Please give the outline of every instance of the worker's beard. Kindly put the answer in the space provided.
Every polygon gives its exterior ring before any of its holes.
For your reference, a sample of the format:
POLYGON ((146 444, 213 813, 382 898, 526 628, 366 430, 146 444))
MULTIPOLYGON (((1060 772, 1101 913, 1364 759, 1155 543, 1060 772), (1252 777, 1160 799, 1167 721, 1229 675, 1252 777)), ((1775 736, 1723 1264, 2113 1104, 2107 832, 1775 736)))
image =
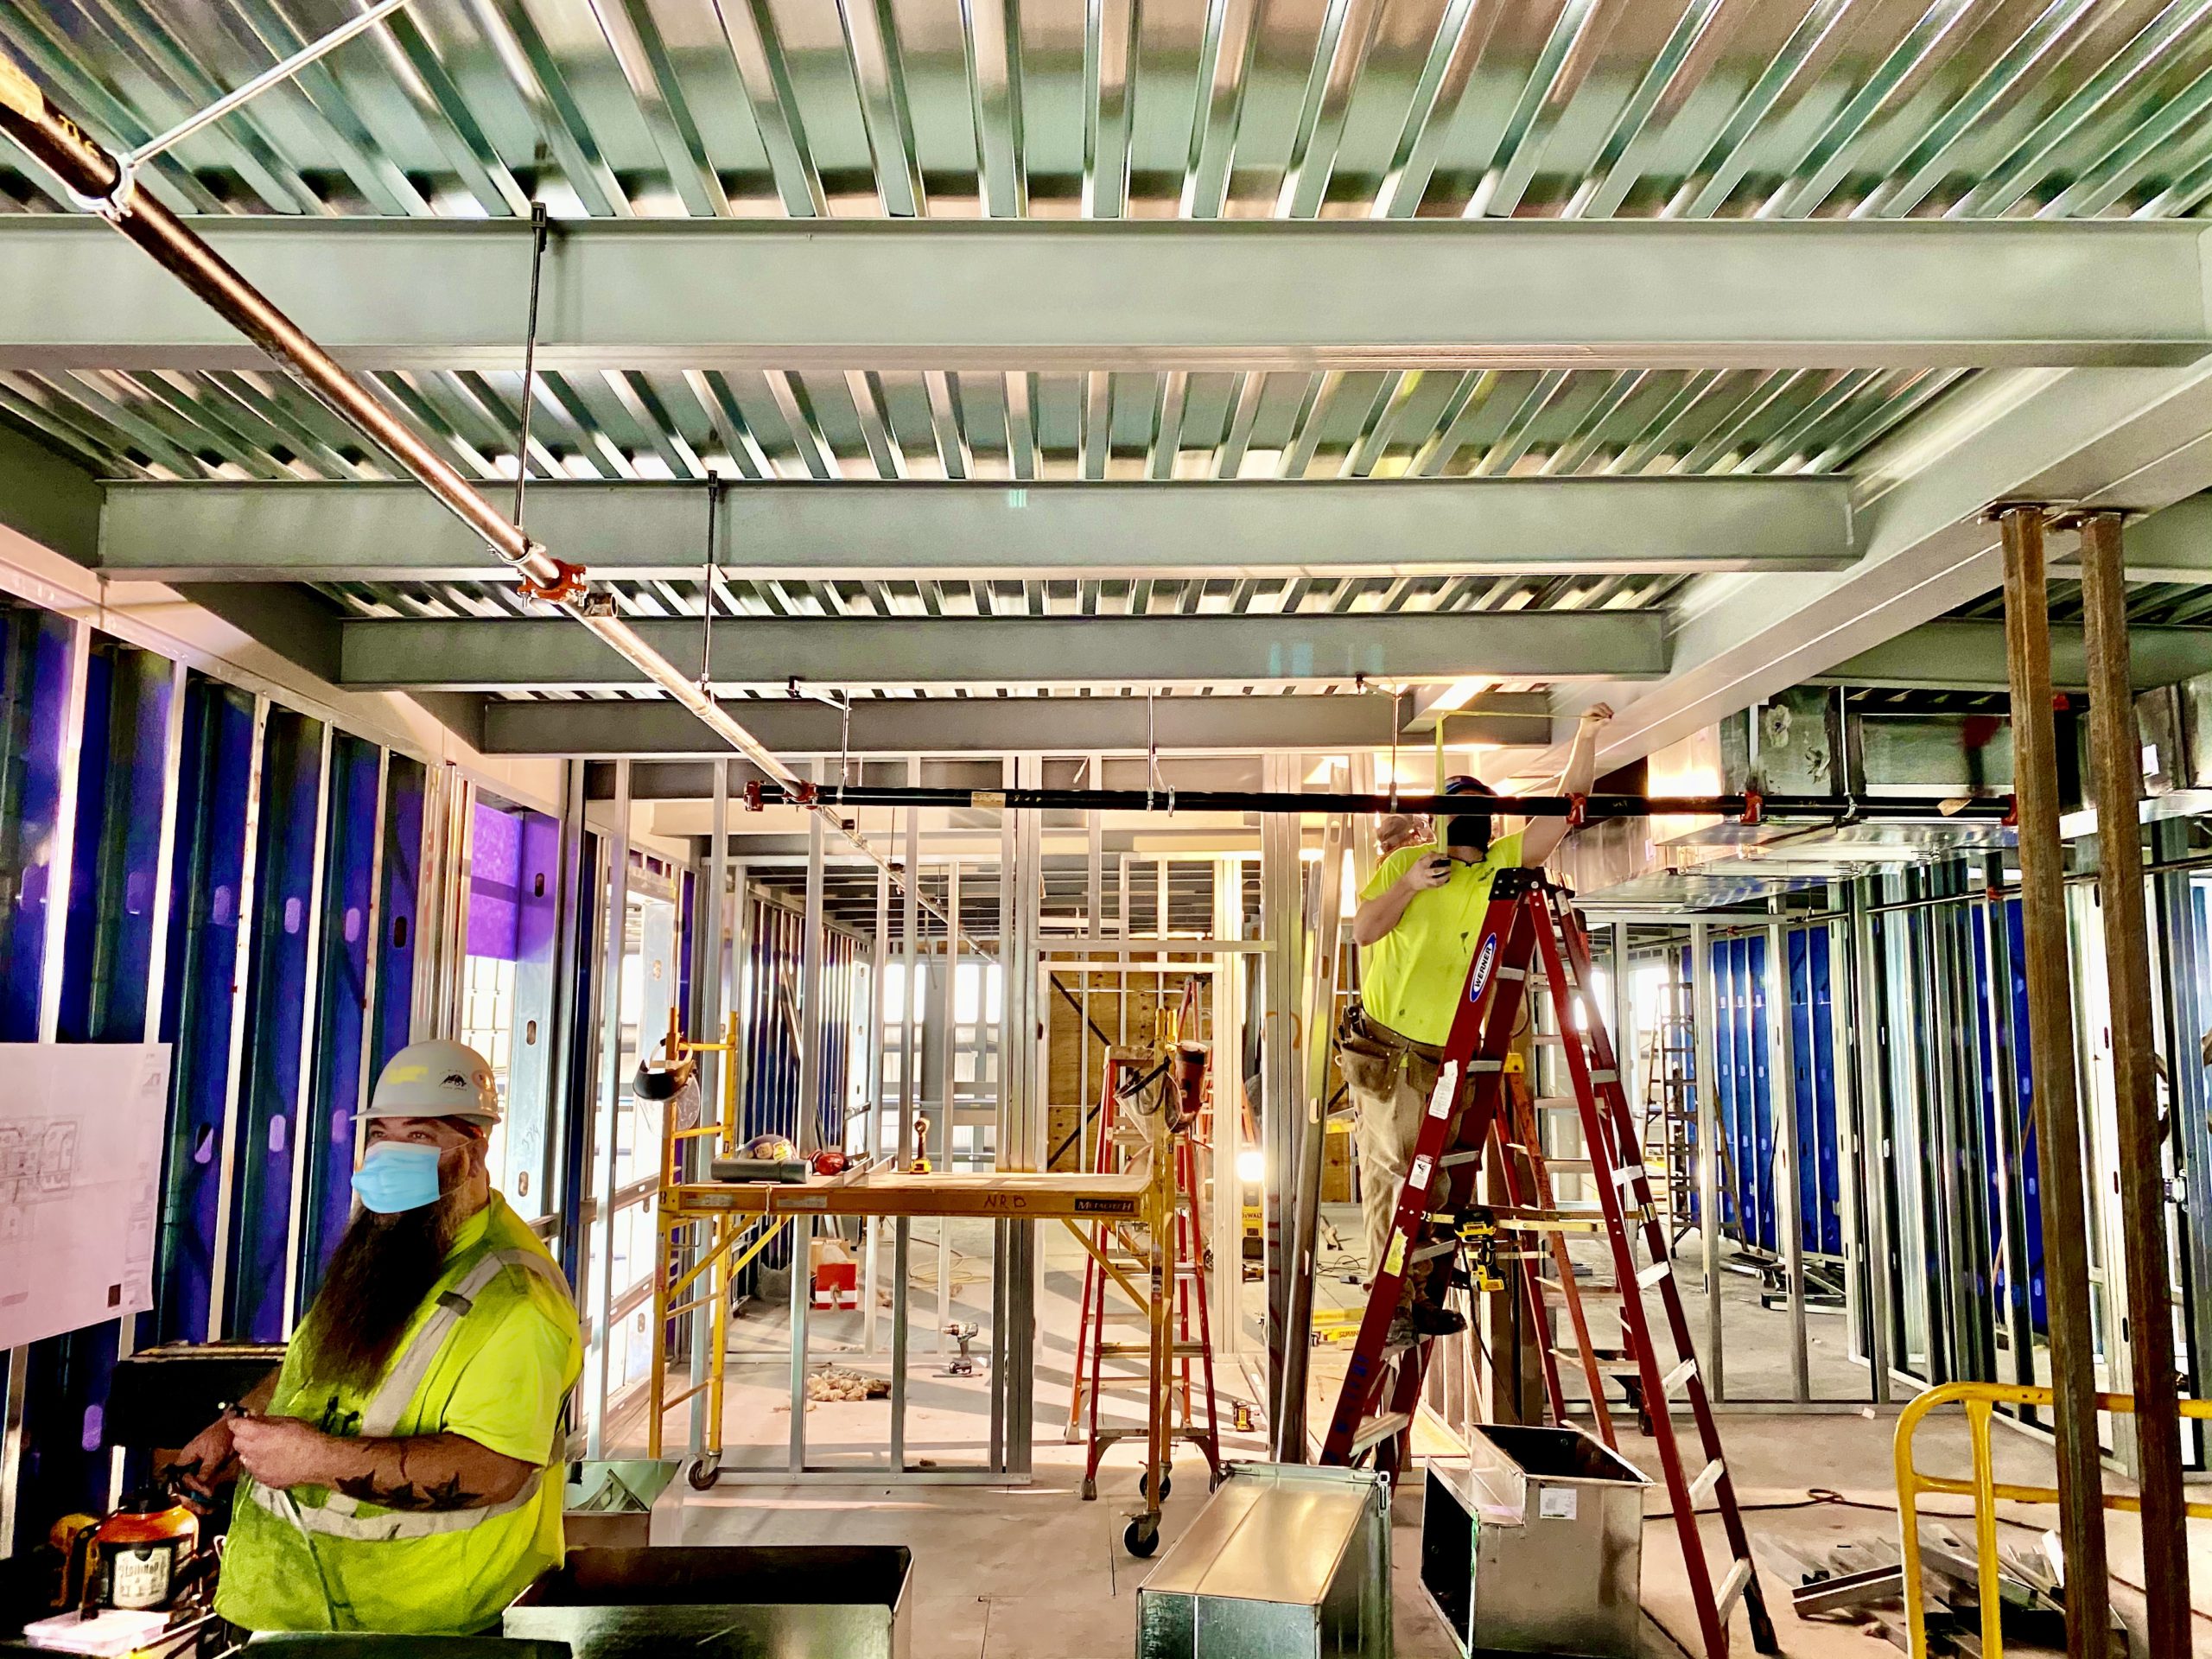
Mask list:
POLYGON ((365 1391, 378 1381, 441 1273, 454 1238, 471 1213, 469 1154, 465 1147, 441 1162, 442 1195, 435 1204, 388 1215, 358 1207, 334 1252, 302 1330, 307 1376, 315 1383, 365 1391))

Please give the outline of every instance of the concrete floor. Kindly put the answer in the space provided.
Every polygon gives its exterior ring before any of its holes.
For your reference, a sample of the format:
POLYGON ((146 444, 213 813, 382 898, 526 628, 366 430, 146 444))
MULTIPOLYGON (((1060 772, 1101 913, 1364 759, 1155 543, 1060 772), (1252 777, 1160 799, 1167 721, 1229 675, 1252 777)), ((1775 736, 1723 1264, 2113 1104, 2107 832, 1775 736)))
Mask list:
MULTIPOLYGON (((1122 1549, 1121 1531, 1138 1507, 1135 1447, 1124 1444, 1106 1452, 1096 1503, 1078 1499, 1084 1448, 1064 1440, 1081 1261, 1071 1240, 1047 1238, 1039 1328, 1033 1478, 1027 1484, 928 1485, 867 1481, 864 1466, 880 1464, 890 1424, 885 1402, 817 1404, 806 1415, 810 1465, 849 1470, 846 1484, 791 1484, 776 1478, 789 1452, 789 1325, 782 1303, 755 1302, 733 1330, 725 1462, 758 1472, 702 1494, 675 1485, 653 1516, 656 1543, 876 1542, 905 1544, 915 1552, 915 1659, 1089 1659, 1134 1651, 1135 1591, 1149 1567, 1122 1549)), ((1787 1610, 1798 1560, 1847 1540, 1895 1541, 1891 1412, 1725 1414, 1720 1427, 1785 1652, 1866 1659, 1893 1650, 1854 1626, 1797 1622, 1787 1610), (1830 1489, 1855 1506, 1808 1501, 1811 1486, 1830 1489)), ((986 1459, 988 1393, 985 1379, 946 1377, 934 1344, 936 1255, 918 1242, 908 1420, 909 1457, 948 1470, 986 1459)), ((1732 1394, 1787 1390, 1786 1314, 1758 1306, 1756 1281, 1724 1276, 1732 1394)), ((1696 1627, 1662 1489, 1654 1491, 1643 1542, 1648 1654, 1672 1656, 1696 1627)), ((1393 1505, 1395 1648, 1402 1659, 1444 1659, 1457 1650, 1417 1586, 1421 1491, 1410 1482, 1393 1505)), ((811 1317, 811 1361, 887 1376, 888 1318, 880 1320, 880 1355, 863 1354, 858 1313, 811 1317)), ((953 1316, 988 1325, 988 1233, 953 1231, 953 1316)), ((1162 1531, 1170 1548, 1207 1497, 1196 1452, 1183 1449, 1162 1531)), ((2200 1653, 2212 1654, 2212 1522, 2191 1523, 2200 1653)), ((2019 1434, 1999 1433, 1999 1478, 2031 1483, 2050 1480, 2048 1452, 2019 1434)), ((1935 1420, 1923 1431, 1923 1466, 1965 1470, 1964 1425, 1935 1420)), ((2114 1574, 2139 1580, 2140 1551, 2133 1516, 2113 1515, 2109 1528, 2114 1574)), ((1816 1354, 1815 1394, 1866 1384, 1837 1346, 1816 1354)), ((1325 1417, 1345 1351, 1319 1348, 1313 1366, 1314 1421, 1325 1417)), ((1233 1399, 1255 1400, 1244 1366, 1230 1361, 1218 1376, 1225 1426, 1233 1399)), ((1224 1432, 1224 1457, 1263 1458, 1261 1438, 1224 1432)), ((1654 1450, 1627 1425, 1623 1453, 1648 1471, 1658 1467, 1654 1450)), ((1356 1306, 1357 1289, 1324 1277, 1317 1305, 1356 1306)), ((1840 1318, 1815 1314, 1810 1333, 1841 1341, 1840 1318)), ((2139 1623, 2139 1599, 2123 1586, 2114 1594, 2123 1617, 2139 1623)), ((2055 1513, 2005 1505, 2008 1516, 2046 1527, 2055 1513)), ((673 1446, 683 1446, 687 1422, 680 1408, 667 1424, 673 1446)), ((1738 1613, 1735 1651, 1750 1651, 1744 1617, 1738 1613)), ((2032 1542, 2032 1530, 2012 1529, 2008 1541, 2032 1542)), ((1958 1512, 1963 1500, 1938 1500, 1932 1507, 1958 1512)), ((1134 1393, 1120 1421, 1135 1422, 1134 1393)))

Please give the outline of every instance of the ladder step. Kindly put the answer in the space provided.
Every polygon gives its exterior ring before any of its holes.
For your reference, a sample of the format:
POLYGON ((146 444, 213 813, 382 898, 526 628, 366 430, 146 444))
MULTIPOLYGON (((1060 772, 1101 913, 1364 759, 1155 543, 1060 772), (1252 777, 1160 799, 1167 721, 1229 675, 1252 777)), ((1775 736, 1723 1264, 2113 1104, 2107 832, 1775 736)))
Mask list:
POLYGON ((1662 1394, 1669 1400, 1679 1398, 1677 1389, 1696 1374, 1697 1363, 1694 1357, 1684 1359, 1664 1377, 1662 1386, 1662 1394))
POLYGON ((1532 1109, 1540 1112, 1568 1113, 1580 1114, 1580 1109, 1579 1102, 1571 1097, 1539 1097, 1532 1103, 1532 1109))
MULTIPOLYGON (((1103 1357, 1149 1357, 1150 1348, 1148 1344, 1133 1343, 1107 1343, 1100 1345, 1098 1351, 1103 1357)), ((1174 1345, 1173 1357, 1192 1357, 1205 1354, 1208 1351, 1205 1344, 1195 1342, 1179 1342, 1174 1345)))
POLYGON ((1692 1509, 1713 1495, 1725 1472, 1725 1464, 1716 1457, 1706 1465, 1688 1490, 1688 1503, 1692 1509))
POLYGON ((1351 1456, 1355 1459, 1367 1451, 1403 1432, 1411 1426, 1412 1419, 1410 1414, 1393 1412, 1381 1414, 1364 1423, 1353 1437, 1351 1456))
POLYGON ((1618 1166, 1611 1172, 1611 1179, 1616 1186, 1627 1187, 1645 1178, 1644 1166, 1639 1162, 1631 1162, 1618 1166))
POLYGON ((1591 1079, 1593 1084, 1602 1086, 1607 1084, 1618 1084, 1618 1072, 1611 1068, 1595 1069, 1591 1074, 1591 1079))
POLYGON ((1752 1563, 1746 1556, 1735 1561, 1722 1586, 1717 1605, 1717 1618, 1723 1624, 1728 1620, 1735 1605, 1743 1596, 1751 1582, 1754 1570, 1752 1563))
POLYGON ((1639 1287, 1648 1289, 1670 1276, 1672 1270, 1670 1261, 1662 1260, 1647 1268, 1637 1274, 1636 1282, 1639 1287))
MULTIPOLYGON (((1547 1173, 1592 1174, 1596 1173, 1592 1160, 1587 1159, 1544 1158, 1541 1160, 1547 1173)), ((1532 1152, 1528 1154, 1534 1160, 1539 1155, 1532 1152)))
POLYGON ((1456 1247, 1456 1242, 1448 1241, 1420 1247, 1412 1253, 1411 1261, 1414 1263, 1420 1263, 1451 1253, 1456 1247))
MULTIPOLYGON (((1640 1368, 1634 1357, 1613 1351, 1592 1350, 1592 1358, 1598 1370, 1603 1375, 1617 1376, 1633 1376, 1638 1375, 1640 1368)), ((1552 1351, 1554 1358, 1560 1363, 1579 1366, 1582 1365, 1582 1355, 1579 1349, 1554 1346, 1552 1351)))
POLYGON ((1452 1168, 1479 1160, 1483 1155, 1481 1149, 1477 1148, 1443 1154, 1439 1160, 1439 1167, 1443 1168, 1452 1168))
MULTIPOLYGON (((1581 1300, 1618 1299, 1621 1294, 1618 1286, 1606 1283, 1594 1283, 1587 1286, 1578 1283, 1572 1287, 1581 1300)), ((1562 1297, 1567 1287, 1559 1280, 1549 1277, 1539 1277, 1538 1283, 1545 1294, 1562 1297)))

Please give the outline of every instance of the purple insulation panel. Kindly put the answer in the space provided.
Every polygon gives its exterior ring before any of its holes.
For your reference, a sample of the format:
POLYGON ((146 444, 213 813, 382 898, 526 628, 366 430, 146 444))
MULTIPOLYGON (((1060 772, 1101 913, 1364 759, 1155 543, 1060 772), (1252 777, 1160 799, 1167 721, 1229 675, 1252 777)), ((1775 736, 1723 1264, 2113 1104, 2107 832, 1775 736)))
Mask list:
POLYGON ((474 806, 471 876, 466 950, 467 955, 510 961, 518 960, 524 824, 522 813, 503 810, 480 802, 474 806))

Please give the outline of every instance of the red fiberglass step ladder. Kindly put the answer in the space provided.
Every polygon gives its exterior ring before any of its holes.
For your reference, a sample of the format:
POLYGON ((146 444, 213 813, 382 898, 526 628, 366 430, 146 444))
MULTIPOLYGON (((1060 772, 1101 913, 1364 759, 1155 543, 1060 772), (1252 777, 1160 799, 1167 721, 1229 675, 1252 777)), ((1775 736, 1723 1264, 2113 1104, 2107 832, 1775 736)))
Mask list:
MULTIPOLYGON (((1117 1440, 1147 1439, 1148 1427, 1101 1427, 1102 1398, 1116 1388, 1167 1390, 1168 1446, 1180 1440, 1196 1445, 1207 1465, 1210 1481, 1218 1482, 1223 1470, 1206 1281, 1206 1247, 1198 1212, 1201 1192, 1195 1138, 1201 1126, 1197 1116, 1171 1131, 1176 1200, 1168 1374, 1160 1377, 1109 1370, 1108 1363, 1144 1363, 1151 1351, 1147 1341, 1112 1339, 1108 1327, 1116 1316, 1145 1319, 1150 1296, 1161 1294, 1150 1244, 1130 1223, 1090 1224, 1066 1440, 1088 1441, 1081 1497, 1095 1500, 1102 1456, 1117 1440)), ((1092 1168, 1109 1170, 1119 1163, 1116 1130, 1122 1109, 1144 1110, 1138 1096, 1158 1088, 1163 1065, 1150 1051, 1114 1046, 1107 1053, 1092 1168)), ((1195 1005, 1186 997, 1180 1028, 1190 1029, 1195 1005)), ((1154 1505, 1149 1470, 1140 1478, 1140 1491, 1154 1505)), ((1159 1498, 1172 1489, 1172 1472, 1160 1472, 1159 1498)))
MULTIPOLYGON (((1431 1340, 1391 1344, 1390 1327, 1410 1277, 1416 1300, 1439 1306, 1460 1274, 1462 1239, 1478 1249, 1491 1234, 1556 1216, 1498 1216, 1478 1204, 1475 1185, 1486 1142, 1503 1128, 1509 1055, 1532 972, 1541 975, 1552 1000, 1599 1202, 1597 1212, 1611 1245, 1628 1358, 1633 1360, 1685 1562, 1707 1659, 1726 1659, 1730 1618, 1738 1599, 1746 1605, 1754 1649, 1766 1655, 1778 1650, 1713 1416, 1611 1039, 1585 991, 1592 971, 1588 943, 1564 895, 1535 870, 1506 869, 1497 875, 1481 935, 1403 1184, 1389 1236, 1322 1452, 1321 1463, 1349 1466, 1372 1453, 1382 1466, 1405 1468, 1431 1340), (1712 1498, 1724 1526, 1728 1557, 1717 1581, 1697 1524, 1696 1504, 1712 1498), (1673 1416, 1681 1408, 1691 1416, 1696 1469, 1688 1469, 1673 1416), (1673 1359, 1662 1357, 1645 1301, 1656 1295, 1673 1359)), ((1562 1402, 1548 1347, 1547 1380, 1555 1414, 1562 1402)))

